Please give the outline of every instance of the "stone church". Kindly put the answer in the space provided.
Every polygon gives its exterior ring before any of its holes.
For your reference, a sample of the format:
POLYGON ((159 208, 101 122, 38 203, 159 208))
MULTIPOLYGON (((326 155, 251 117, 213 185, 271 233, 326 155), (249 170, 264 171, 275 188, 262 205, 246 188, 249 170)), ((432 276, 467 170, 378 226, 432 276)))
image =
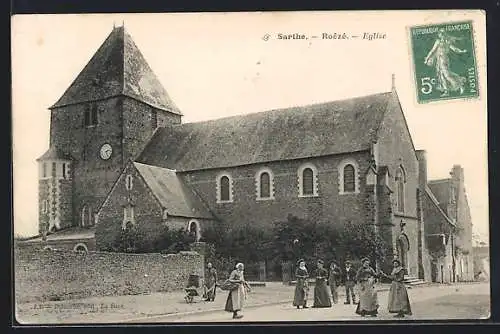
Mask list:
POLYGON ((456 166, 451 180, 427 182, 425 152, 415 149, 394 84, 391 91, 338 101, 274 110, 195 123, 182 123, 182 114, 163 87, 124 27, 116 27, 58 101, 51 108, 50 149, 39 158, 39 218, 40 236, 25 242, 51 248, 66 248, 85 251, 110 249, 112 243, 127 226, 140 225, 155 234, 164 225, 184 228, 200 239, 206 226, 223 221, 230 224, 251 224, 266 228, 290 215, 339 225, 349 221, 360 224, 372 224, 389 243, 412 277, 438 281, 448 276, 450 258, 456 264, 454 238, 459 224, 471 225, 463 181, 463 170, 456 166), (457 197, 463 208, 457 211, 457 197), (450 189, 455 189, 454 197, 448 194, 450 189))

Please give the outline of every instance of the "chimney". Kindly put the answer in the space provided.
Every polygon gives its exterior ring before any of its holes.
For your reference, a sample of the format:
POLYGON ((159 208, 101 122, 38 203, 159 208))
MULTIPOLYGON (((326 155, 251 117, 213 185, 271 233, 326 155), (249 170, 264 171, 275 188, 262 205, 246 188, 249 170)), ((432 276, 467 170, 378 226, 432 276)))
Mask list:
POLYGON ((392 90, 393 92, 396 91, 395 79, 395 75, 393 72, 392 77, 391 88, 391 92, 392 90))
POLYGON ((453 165, 452 170, 450 173, 451 178, 458 181, 463 181, 463 168, 459 165, 453 165))
POLYGON ((419 187, 423 193, 424 190, 425 192, 425 188, 427 185, 427 168, 426 151, 424 150, 416 150, 417 160, 418 160, 419 180, 419 187))

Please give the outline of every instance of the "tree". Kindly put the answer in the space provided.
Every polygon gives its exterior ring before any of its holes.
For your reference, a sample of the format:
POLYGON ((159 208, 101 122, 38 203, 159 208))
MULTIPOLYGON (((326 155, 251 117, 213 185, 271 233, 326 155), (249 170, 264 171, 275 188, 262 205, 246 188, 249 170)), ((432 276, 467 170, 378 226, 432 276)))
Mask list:
POLYGON ((275 255, 281 260, 295 260, 299 258, 303 258, 308 262, 314 263, 319 259, 323 259, 326 263, 330 263, 334 259, 342 262, 348 259, 354 260, 362 257, 367 256, 374 260, 384 260, 387 253, 387 246, 382 238, 375 230, 373 226, 364 224, 354 224, 350 222, 343 224, 337 222, 323 221, 313 222, 290 215, 289 215, 286 221, 278 222, 274 225, 275 243, 275 255))
POLYGON ((190 248, 190 244, 195 241, 195 237, 189 234, 185 229, 181 228, 174 230, 167 227, 169 226, 164 226, 159 238, 155 241, 155 249, 162 252, 169 253, 176 253, 180 251, 189 250, 190 248))
POLYGON ((145 253, 160 252, 177 253, 177 252, 190 249, 190 245, 195 239, 187 233, 183 228, 176 230, 169 229, 168 226, 162 226, 159 230, 151 231, 146 231, 137 226, 129 222, 121 232, 113 250, 116 251, 130 253, 145 253))
POLYGON ((384 261, 388 253, 388 246, 384 240, 375 230, 374 225, 360 224, 354 224, 351 222, 347 222, 344 226, 340 235, 339 242, 339 249, 344 258, 358 259, 362 257, 366 256, 375 261, 384 261))
POLYGON ((227 259, 234 259, 243 262, 255 262, 265 260, 268 255, 264 249, 266 244, 271 240, 271 235, 260 227, 252 224, 248 224, 240 226, 228 226, 223 223, 207 226, 203 231, 203 241, 213 245, 215 249, 215 253, 219 257, 227 259))
POLYGON ((274 242, 274 254, 277 259, 284 261, 294 261, 299 258, 304 258, 307 262, 311 262, 315 263, 317 259, 321 258, 325 261, 330 262, 336 255, 337 250, 336 247, 339 237, 339 232, 335 226, 336 225, 326 221, 314 221, 314 222, 289 215, 286 221, 276 222, 273 229, 275 237, 274 242))

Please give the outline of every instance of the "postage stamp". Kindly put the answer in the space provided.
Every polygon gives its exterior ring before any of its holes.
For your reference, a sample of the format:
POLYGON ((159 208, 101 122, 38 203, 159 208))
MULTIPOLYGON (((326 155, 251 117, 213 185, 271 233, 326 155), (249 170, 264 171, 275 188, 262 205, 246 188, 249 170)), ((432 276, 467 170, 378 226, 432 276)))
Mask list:
POLYGON ((432 101, 455 99, 474 98, 479 96, 477 67, 475 51, 473 25, 472 21, 456 22, 410 27, 411 47, 414 68, 416 93, 418 103, 424 103, 432 101))

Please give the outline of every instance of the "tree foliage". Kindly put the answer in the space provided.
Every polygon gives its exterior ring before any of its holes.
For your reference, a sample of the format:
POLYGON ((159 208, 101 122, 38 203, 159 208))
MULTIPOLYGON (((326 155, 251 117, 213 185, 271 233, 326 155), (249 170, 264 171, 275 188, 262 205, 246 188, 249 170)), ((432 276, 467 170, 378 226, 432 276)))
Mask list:
POLYGON ((350 222, 343 224, 324 221, 314 222, 289 215, 287 220, 275 223, 274 228, 275 241, 274 243, 275 251, 274 255, 284 261, 295 260, 299 258, 303 258, 308 262, 314 262, 320 258, 328 263, 334 259, 342 262, 348 259, 354 260, 366 256, 370 257, 373 260, 383 260, 387 253, 387 246, 384 241, 372 226, 363 224, 354 224, 350 222))
POLYGON ((159 229, 159 233, 149 233, 135 225, 129 224, 126 228, 122 230, 115 246, 115 251, 130 253, 146 253, 157 252, 176 253, 185 250, 189 250, 189 246, 195 239, 182 228, 176 230, 170 229, 166 226, 164 226, 159 229))

